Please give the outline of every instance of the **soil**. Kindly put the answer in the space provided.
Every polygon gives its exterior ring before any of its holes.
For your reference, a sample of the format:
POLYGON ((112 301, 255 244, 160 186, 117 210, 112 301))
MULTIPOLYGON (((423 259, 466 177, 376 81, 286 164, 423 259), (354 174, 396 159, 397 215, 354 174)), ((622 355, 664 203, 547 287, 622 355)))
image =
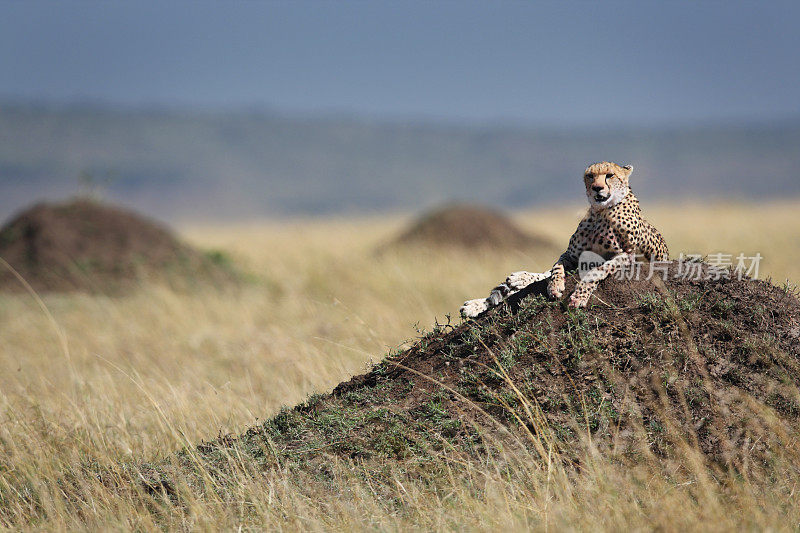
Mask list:
MULTIPOLYGON (((160 467, 151 467, 150 488, 164 491, 176 474, 186 478, 186 470, 212 472, 240 468, 245 458, 255 472, 289 467, 323 477, 329 465, 344 460, 378 468, 437 468, 442 456, 456 454, 458 462, 479 460, 493 450, 517 446, 549 454, 579 466, 588 446, 610 460, 627 461, 645 456, 686 466, 696 460, 718 471, 734 470, 748 476, 769 476, 776 454, 796 449, 800 419, 800 302, 791 289, 749 279, 674 279, 679 265, 672 263, 668 280, 603 281, 588 310, 571 310, 545 297, 545 282, 535 284, 485 316, 456 325, 438 326, 407 350, 389 356, 369 371, 337 386, 330 394, 317 395, 238 436, 226 436, 180 453, 182 474, 160 467)), ((569 275, 567 289, 574 287, 575 278, 569 275)))
POLYGON ((459 247, 468 249, 481 248, 509 249, 514 248, 528 248, 536 247, 550 249, 555 249, 554 243, 543 237, 529 234, 520 229, 507 217, 501 213, 484 207, 463 205, 454 205, 441 208, 423 215, 394 241, 395 245, 414 245, 459 247))
MULTIPOLYGON (((222 254, 206 254, 180 242, 166 227, 130 211, 88 200, 79 200, 61 204, 38 204, 19 214, 0 229, 0 256, 14 268, 35 291, 79 291, 111 293, 127 289, 149 280, 165 281, 177 286, 189 286, 198 282, 227 283, 235 278, 222 254)), ((25 290, 24 284, 3 264, 0 270, 0 290, 15 291, 25 290)))

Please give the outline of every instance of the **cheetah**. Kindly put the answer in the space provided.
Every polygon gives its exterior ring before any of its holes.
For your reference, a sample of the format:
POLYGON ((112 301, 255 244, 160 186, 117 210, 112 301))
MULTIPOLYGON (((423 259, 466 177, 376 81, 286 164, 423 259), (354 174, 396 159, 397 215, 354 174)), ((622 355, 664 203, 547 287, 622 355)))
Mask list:
POLYGON ((568 247, 549 272, 535 273, 523 271, 513 273, 486 298, 466 301, 460 310, 464 317, 475 317, 496 306, 513 294, 536 282, 549 278, 547 292, 552 299, 562 298, 565 287, 565 272, 577 268, 580 254, 590 251, 602 257, 603 263, 587 272, 577 284, 569 300, 569 308, 584 308, 601 281, 633 263, 637 254, 641 254, 649 261, 669 261, 669 252, 665 240, 654 226, 642 218, 639 202, 629 187, 629 178, 633 170, 632 164, 621 166, 610 161, 591 164, 585 171, 583 177, 586 193, 590 207, 569 242, 568 247))

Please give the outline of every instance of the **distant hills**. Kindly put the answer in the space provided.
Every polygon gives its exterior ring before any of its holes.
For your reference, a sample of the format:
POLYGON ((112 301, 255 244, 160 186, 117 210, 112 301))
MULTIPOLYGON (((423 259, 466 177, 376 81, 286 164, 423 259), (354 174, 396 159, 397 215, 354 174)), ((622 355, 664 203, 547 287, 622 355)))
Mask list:
POLYGON ((100 187, 107 198, 164 218, 234 218, 392 209, 417 210, 447 201, 460 200, 512 207, 582 201, 581 172, 588 162, 605 159, 636 165, 632 184, 641 198, 672 200, 693 196, 756 199, 800 195, 800 118, 777 124, 732 123, 678 128, 595 127, 579 130, 493 125, 384 121, 351 118, 294 116, 256 112, 217 113, 152 109, 134 110, 95 105, 59 106, 0 104, 0 215, 4 218, 33 200, 72 196, 84 188, 100 187))

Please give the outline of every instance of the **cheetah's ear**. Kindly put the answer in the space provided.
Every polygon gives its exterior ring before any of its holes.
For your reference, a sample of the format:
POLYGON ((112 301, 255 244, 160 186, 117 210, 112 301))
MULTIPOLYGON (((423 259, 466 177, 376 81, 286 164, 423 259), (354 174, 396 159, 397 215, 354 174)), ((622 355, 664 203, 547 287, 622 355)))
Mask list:
POLYGON ((630 172, 633 170, 633 165, 627 164, 622 167, 630 172))

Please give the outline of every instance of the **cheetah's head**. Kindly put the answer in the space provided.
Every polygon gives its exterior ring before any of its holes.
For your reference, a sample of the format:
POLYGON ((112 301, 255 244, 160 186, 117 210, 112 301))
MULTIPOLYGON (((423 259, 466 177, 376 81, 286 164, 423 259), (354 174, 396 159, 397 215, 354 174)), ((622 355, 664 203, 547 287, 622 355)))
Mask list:
POLYGON ((620 166, 612 162, 600 162, 589 165, 584 174, 584 182, 589 203, 593 209, 600 210, 608 208, 618 204, 629 194, 629 177, 633 169, 632 165, 620 166))

